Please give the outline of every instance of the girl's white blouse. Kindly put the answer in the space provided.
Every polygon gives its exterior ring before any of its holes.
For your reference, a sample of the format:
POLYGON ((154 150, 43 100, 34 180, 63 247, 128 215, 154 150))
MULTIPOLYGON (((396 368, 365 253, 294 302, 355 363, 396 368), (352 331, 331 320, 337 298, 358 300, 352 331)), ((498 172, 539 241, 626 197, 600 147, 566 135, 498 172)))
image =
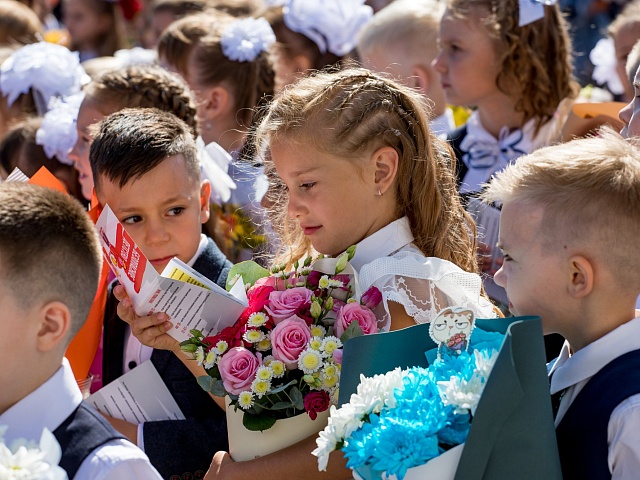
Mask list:
POLYGON ((418 324, 430 322, 442 310, 448 307, 458 306, 470 309, 474 312, 477 318, 492 318, 496 316, 492 305, 481 293, 482 284, 481 277, 477 274, 466 272, 451 262, 433 257, 426 257, 413 243, 413 237, 410 230, 408 221, 405 217, 395 221, 358 243, 354 257, 350 263, 359 274, 359 282, 363 293, 373 286, 380 290, 383 300, 375 312, 380 321, 379 328, 389 330, 391 319, 389 313, 388 302, 392 301, 403 305, 406 311, 418 324))

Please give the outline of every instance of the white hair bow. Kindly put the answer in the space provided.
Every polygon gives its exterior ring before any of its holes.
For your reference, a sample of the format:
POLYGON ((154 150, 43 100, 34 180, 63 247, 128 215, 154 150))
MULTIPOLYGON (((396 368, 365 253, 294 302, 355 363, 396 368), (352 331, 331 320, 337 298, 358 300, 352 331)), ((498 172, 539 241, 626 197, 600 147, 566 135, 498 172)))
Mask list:
POLYGON ((263 18, 245 18, 234 21, 226 27, 221 36, 221 43, 223 54, 232 61, 245 62, 255 60, 261 52, 266 51, 276 40, 274 32, 268 22, 263 18))
POLYGON ((554 5, 558 0, 519 0, 519 26, 521 27, 527 25, 543 18, 544 18, 544 5, 554 5))

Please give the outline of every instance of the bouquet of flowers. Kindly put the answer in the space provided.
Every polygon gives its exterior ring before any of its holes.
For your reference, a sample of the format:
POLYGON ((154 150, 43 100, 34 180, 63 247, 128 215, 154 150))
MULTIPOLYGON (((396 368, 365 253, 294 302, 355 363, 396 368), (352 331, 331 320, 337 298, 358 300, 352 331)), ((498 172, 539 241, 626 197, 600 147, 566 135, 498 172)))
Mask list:
POLYGON ((286 272, 284 266, 275 267, 270 273, 253 262, 244 262, 235 266, 229 276, 228 289, 237 281, 246 282, 248 306, 235 324, 210 337, 205 337, 197 330, 191 331, 192 337, 181 343, 182 350, 191 354, 205 369, 210 376, 198 379, 201 385, 216 396, 229 396, 231 408, 243 411, 243 426, 250 431, 263 431, 272 427, 277 420, 293 417, 306 412, 311 420, 315 420, 318 414, 327 410, 331 403, 336 403, 341 364, 342 343, 350 337, 378 332, 377 320, 371 309, 378 305, 383 297, 377 289, 368 290, 360 299, 356 298, 352 270, 348 263, 355 253, 355 246, 335 259, 323 259, 325 266, 328 262, 334 267, 329 275, 314 268, 311 257, 301 264, 295 263, 293 272, 286 272))
POLYGON ((428 368, 416 367, 403 370, 398 368, 385 374, 367 378, 362 375, 360 384, 348 403, 339 408, 331 407, 329 423, 317 440, 318 448, 312 452, 318 457, 319 470, 325 470, 330 452, 341 449, 348 460, 347 466, 357 471, 362 468, 368 469, 374 476, 393 475, 402 480, 410 468, 420 466, 466 440, 474 413, 498 353, 503 336, 500 335, 472 352, 450 350, 437 358, 428 368))
POLYGON ((11 479, 66 480, 67 476, 65 470, 58 466, 62 454, 61 448, 54 435, 47 429, 43 430, 39 444, 23 439, 17 439, 8 446, 3 437, 7 427, 0 425, 0 479, 13 480, 11 479))

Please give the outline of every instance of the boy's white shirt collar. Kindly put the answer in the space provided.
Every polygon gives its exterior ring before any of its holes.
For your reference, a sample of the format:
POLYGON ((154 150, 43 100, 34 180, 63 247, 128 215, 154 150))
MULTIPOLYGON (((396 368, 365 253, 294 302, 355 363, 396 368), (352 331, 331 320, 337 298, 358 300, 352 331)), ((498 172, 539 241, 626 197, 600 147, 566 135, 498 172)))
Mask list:
POLYGON ((640 348, 640 317, 636 317, 571 355, 569 342, 565 341, 557 360, 549 372, 552 376, 550 388, 551 395, 592 377, 603 367, 621 355, 636 350, 640 348))
POLYGON ((62 364, 51 378, 6 411, 0 417, 0 424, 9 426, 4 436, 6 441, 10 442, 15 439, 22 438, 39 442, 42 431, 45 427, 52 432, 60 426, 75 410, 82 401, 82 396, 67 358, 63 358, 62 364))
POLYGON ((350 263, 358 272, 365 265, 378 258, 389 256, 409 244, 413 242, 414 238, 411 232, 407 216, 396 220, 359 242, 356 247, 356 252, 350 263))

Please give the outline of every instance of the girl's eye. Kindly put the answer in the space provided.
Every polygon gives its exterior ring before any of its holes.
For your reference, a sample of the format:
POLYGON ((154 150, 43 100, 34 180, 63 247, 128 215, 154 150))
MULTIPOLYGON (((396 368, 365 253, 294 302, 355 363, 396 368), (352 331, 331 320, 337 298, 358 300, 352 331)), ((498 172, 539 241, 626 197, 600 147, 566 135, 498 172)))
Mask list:
POLYGON ((124 224, 134 224, 139 222, 143 219, 140 216, 136 215, 122 219, 121 222, 124 224))
POLYGON ((169 209, 168 214, 171 216, 176 216, 181 214, 185 209, 184 207, 176 207, 169 209))
POLYGON ((311 189, 315 184, 315 182, 308 182, 300 185, 300 188, 307 190, 311 189))

